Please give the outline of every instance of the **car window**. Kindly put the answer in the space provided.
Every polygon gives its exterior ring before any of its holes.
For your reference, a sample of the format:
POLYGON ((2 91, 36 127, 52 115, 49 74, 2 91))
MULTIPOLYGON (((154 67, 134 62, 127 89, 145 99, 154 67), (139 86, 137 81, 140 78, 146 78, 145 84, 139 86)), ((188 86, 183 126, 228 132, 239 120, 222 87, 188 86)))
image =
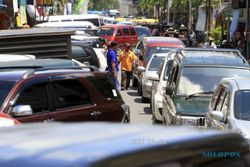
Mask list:
POLYGON ((158 71, 161 66, 162 62, 163 62, 165 57, 159 57, 155 56, 155 58, 154 56, 150 63, 148 69, 148 71, 158 71))
POLYGON ((116 36, 122 36, 121 30, 119 28, 116 34, 116 36))
POLYGON ((216 111, 221 111, 223 103, 227 94, 227 92, 225 88, 222 88, 222 90, 218 98, 217 99, 216 105, 215 108, 216 111))
MULTIPOLYGON (((171 71, 173 64, 174 61, 173 60, 169 60, 166 65, 164 70, 164 74, 163 79, 165 82, 167 80, 171 71)), ((161 74, 160 75, 161 77, 161 74)))
POLYGON ((114 28, 103 27, 102 29, 101 27, 98 33, 100 36, 113 36, 114 32, 114 28))
POLYGON ((15 104, 15 106, 20 105, 30 105, 34 114, 46 111, 50 110, 49 109, 47 86, 47 82, 42 82, 44 83, 40 83, 34 84, 28 87, 22 91, 17 100, 15 104))
POLYGON ((137 35, 136 34, 135 30, 131 27, 129 28, 130 32, 131 36, 137 35))
POLYGON ((250 90, 238 90, 240 91, 236 91, 234 99, 234 114, 236 118, 241 120, 245 120, 249 121, 250 119, 250 101, 249 103, 250 95, 250 90))
POLYGON ((216 103, 219 96, 222 90, 222 87, 221 86, 217 87, 217 88, 214 93, 212 98, 211 99, 211 106, 212 110, 216 110, 216 103))
POLYGON ((123 28, 124 37, 125 36, 129 36, 130 34, 129 33, 129 29, 127 28, 123 28))
POLYGON ((224 99, 221 110, 224 116, 224 118, 226 118, 229 111, 229 97, 230 97, 228 92, 227 92, 224 99))
POLYGON ((92 77, 87 77, 88 81, 90 81, 95 87, 105 98, 109 100, 114 99, 121 99, 121 95, 120 94, 115 88, 113 83, 110 78, 106 77, 96 77, 90 76, 92 77))
POLYGON ((72 46, 72 57, 75 58, 84 57, 88 57, 88 55, 86 51, 83 47, 79 46, 72 46))
POLYGON ((52 87, 53 93, 55 97, 55 105, 57 109, 71 107, 82 105, 91 104, 91 102, 90 97, 88 92, 80 82, 76 79, 70 79, 66 80, 57 80, 52 82, 52 87))
POLYGON ((16 82, 12 81, 0 81, 0 92, 1 90, 0 97, 0 106, 2 106, 11 89, 12 89, 16 82))

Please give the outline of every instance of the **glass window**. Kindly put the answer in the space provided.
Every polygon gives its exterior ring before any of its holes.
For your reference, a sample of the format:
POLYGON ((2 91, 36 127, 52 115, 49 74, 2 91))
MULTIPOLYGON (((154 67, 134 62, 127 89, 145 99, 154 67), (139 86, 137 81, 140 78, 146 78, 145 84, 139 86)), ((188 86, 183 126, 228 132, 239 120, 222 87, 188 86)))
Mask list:
POLYGON ((246 120, 250 121, 250 90, 239 90, 241 91, 237 91, 235 95, 234 107, 235 115, 236 118, 242 120, 246 120))
POLYGON ((150 33, 149 29, 142 27, 137 27, 136 29, 138 36, 145 36, 146 37, 151 36, 151 31, 150 33))
POLYGON ((72 57, 75 58, 84 57, 88 57, 88 55, 84 48, 80 46, 72 46, 72 57))
POLYGON ((136 33, 134 29, 130 27, 129 29, 130 31, 131 36, 137 35, 136 34, 136 33))
POLYGON ((227 94, 226 90, 224 89, 223 88, 218 98, 215 108, 216 111, 221 111, 224 101, 225 97, 227 94))
POLYGON ((87 78, 95 87, 104 97, 110 100, 111 99, 121 99, 121 95, 120 94, 115 88, 113 83, 110 78, 106 77, 92 77, 92 76, 87 78))
POLYGON ((214 91, 217 85, 223 78, 234 77, 250 77, 250 73, 249 70, 245 69, 227 68, 218 68, 198 67, 184 67, 181 74, 179 86, 177 92, 178 95, 188 96, 188 95, 197 93, 201 92, 205 92, 214 91))
POLYGON ((147 62, 148 61, 149 61, 154 53, 168 53, 168 52, 176 50, 177 49, 175 49, 168 47, 151 47, 147 48, 147 53, 145 58, 147 62))
POLYGON ((53 81, 53 84, 52 88, 54 92, 55 97, 56 107, 57 109, 62 108, 72 107, 82 105, 91 104, 91 101, 88 92, 78 80, 74 79, 75 80, 69 79, 67 80, 63 80, 53 81))
POLYGON ((222 90, 222 89, 221 85, 220 88, 219 86, 213 95, 212 99, 211 100, 211 106, 212 110, 216 110, 216 104, 218 100, 216 99, 218 99, 220 94, 222 90))
POLYGON ((125 36, 129 36, 130 34, 129 33, 129 29, 127 28, 123 28, 124 37, 125 36))
POLYGON ((40 83, 32 85, 22 91, 16 102, 15 106, 20 105, 30 105, 32 109, 33 113, 38 113, 42 112, 47 111, 49 110, 48 103, 48 97, 47 86, 47 82, 43 82, 45 83, 40 83))
POLYGON ((154 57, 151 62, 149 66, 148 71, 158 71, 161 66, 161 64, 164 60, 165 57, 154 57))
POLYGON ((114 28, 102 28, 100 29, 98 34, 101 36, 113 36, 114 32, 114 28))
POLYGON ((122 36, 121 30, 119 28, 116 34, 116 36, 122 36))
POLYGON ((1 91, 0 96, 0 106, 2 106, 11 89, 12 89, 16 82, 12 81, 0 81, 0 93, 1 91))

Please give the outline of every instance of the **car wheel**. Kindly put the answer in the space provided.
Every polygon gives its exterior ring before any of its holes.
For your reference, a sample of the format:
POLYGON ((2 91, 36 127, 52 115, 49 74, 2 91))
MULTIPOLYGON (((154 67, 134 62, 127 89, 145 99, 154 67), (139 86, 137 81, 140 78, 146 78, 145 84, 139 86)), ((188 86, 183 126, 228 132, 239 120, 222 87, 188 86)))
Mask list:
POLYGON ((141 95, 142 97, 142 87, 138 82, 138 91, 137 91, 140 97, 141 95))
POLYGON ((148 98, 146 98, 142 96, 142 102, 145 103, 149 102, 148 98))
POLYGON ((163 124, 163 122, 156 119, 153 113, 152 118, 152 124, 163 124))
POLYGON ((132 77, 132 85, 133 87, 137 87, 138 85, 138 80, 134 77, 132 77))

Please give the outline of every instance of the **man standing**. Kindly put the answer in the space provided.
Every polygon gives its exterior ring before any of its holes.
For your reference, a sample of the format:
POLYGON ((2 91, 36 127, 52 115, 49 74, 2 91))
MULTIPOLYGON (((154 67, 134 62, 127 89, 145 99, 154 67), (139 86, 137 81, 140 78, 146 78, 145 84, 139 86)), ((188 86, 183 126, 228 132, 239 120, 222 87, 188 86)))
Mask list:
POLYGON ((112 79, 116 88, 119 89, 119 84, 117 79, 117 75, 119 70, 118 66, 117 53, 116 55, 117 43, 115 42, 111 42, 111 45, 109 49, 108 48, 107 57, 107 67, 106 71, 107 69, 111 74, 112 79))
POLYGON ((132 67, 134 62, 138 60, 137 56, 130 50, 131 48, 131 46, 128 42, 127 44, 126 42, 124 51, 121 52, 119 56, 119 61, 121 64, 121 89, 128 89, 130 85, 130 81, 132 77, 132 67))

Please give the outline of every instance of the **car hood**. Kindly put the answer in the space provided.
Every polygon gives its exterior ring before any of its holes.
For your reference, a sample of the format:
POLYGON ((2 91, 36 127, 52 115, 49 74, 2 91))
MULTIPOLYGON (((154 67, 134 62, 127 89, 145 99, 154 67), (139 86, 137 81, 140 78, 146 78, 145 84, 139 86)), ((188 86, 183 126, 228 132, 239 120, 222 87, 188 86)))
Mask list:
POLYGON ((177 113, 181 113, 183 115, 188 115, 201 116, 205 116, 208 110, 209 100, 210 102, 210 97, 206 96, 202 97, 195 97, 187 99, 188 100, 184 99, 187 97, 176 97, 175 96, 174 101, 176 108, 177 113))
POLYGON ((250 121, 242 120, 235 120, 236 127, 238 131, 242 132, 245 136, 246 138, 250 139, 250 121))

